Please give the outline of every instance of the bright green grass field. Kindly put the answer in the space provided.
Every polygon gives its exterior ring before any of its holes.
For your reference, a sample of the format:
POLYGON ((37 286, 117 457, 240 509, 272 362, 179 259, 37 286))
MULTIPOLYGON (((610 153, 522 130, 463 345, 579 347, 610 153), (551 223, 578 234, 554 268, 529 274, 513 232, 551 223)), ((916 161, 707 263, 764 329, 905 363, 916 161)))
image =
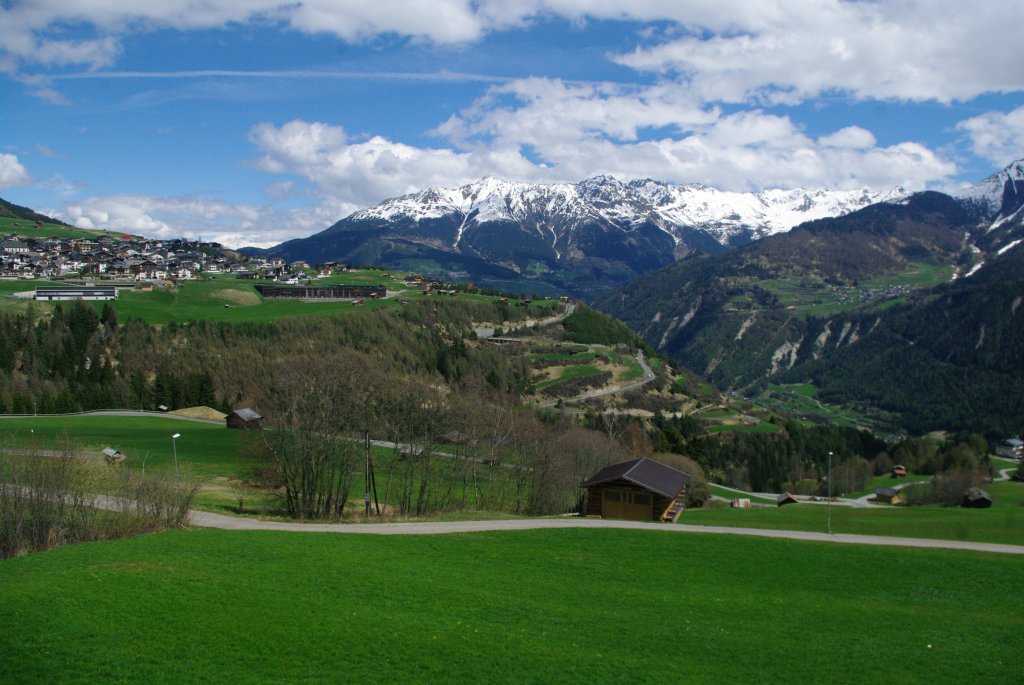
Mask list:
MULTIPOLYGON (((184 282, 179 289, 155 289, 151 292, 131 291, 121 293, 115 305, 120 319, 140 318, 150 323, 159 324, 202 320, 216 322, 266 322, 290 316, 320 316, 371 310, 379 308, 399 306, 396 299, 374 301, 368 300, 358 308, 348 301, 310 302, 271 299, 260 302, 251 282, 234 279, 217 279, 208 281, 184 282), (251 299, 247 305, 230 298, 235 292, 251 299)), ((97 303, 97 310, 103 305, 97 303)))
POLYGON ((0 231, 7 233, 16 233, 20 236, 40 239, 49 238, 87 238, 94 239, 104 235, 119 237, 121 233, 115 232, 83 229, 56 224, 44 223, 39 229, 35 228, 35 222, 31 220, 8 217, 0 217, 0 231))
POLYGON ((562 530, 405 537, 198 530, 149 535, 116 542, 86 544, 0 562, 0 671, 7 682, 281 683, 286 682, 685 683, 944 683, 968 678, 977 683, 1019 683, 1024 624, 1016 598, 1024 565, 1019 557, 950 551, 878 548, 642 531, 562 530))
MULTIPOLYGON (((875 535, 945 539, 1024 545, 1024 483, 998 482, 985 486, 995 502, 991 509, 968 509, 938 506, 853 508, 842 506, 831 506, 832 533, 875 535)), ((680 517, 679 523, 690 524, 824 532, 826 527, 826 506, 814 504, 795 504, 779 508, 731 509, 727 508, 688 510, 680 517)))
POLYGON ((0 438, 6 446, 34 446, 44 450, 56 449, 65 433, 72 443, 87 451, 98 451, 111 446, 128 456, 125 464, 133 468, 141 468, 144 459, 146 468, 173 469, 174 450, 171 435, 179 433, 176 445, 179 466, 187 467, 198 476, 223 475, 243 475, 246 465, 239 455, 239 446, 246 432, 228 429, 222 424, 212 424, 167 417, 142 416, 136 417, 88 416, 46 416, 4 419, 0 421, 0 438))

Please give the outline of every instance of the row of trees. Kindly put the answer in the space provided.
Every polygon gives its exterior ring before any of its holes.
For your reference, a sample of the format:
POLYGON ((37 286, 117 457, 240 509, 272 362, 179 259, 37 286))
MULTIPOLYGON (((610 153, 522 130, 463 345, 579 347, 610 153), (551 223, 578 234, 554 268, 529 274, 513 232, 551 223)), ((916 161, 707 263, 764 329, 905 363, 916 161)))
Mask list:
POLYGON ((270 485, 282 490, 288 514, 306 518, 341 516, 349 503, 350 493, 361 485, 364 462, 363 437, 367 430, 390 445, 391 455, 376 465, 377 498, 389 514, 423 515, 452 510, 497 510, 525 514, 561 513, 579 507, 579 482, 594 471, 627 455, 621 444, 600 433, 575 426, 546 424, 509 397, 480 382, 455 389, 421 377, 399 377, 379 371, 360 353, 346 353, 313 362, 305 358, 283 359, 268 379, 262 407, 270 419, 258 436, 257 450, 272 464, 270 485))

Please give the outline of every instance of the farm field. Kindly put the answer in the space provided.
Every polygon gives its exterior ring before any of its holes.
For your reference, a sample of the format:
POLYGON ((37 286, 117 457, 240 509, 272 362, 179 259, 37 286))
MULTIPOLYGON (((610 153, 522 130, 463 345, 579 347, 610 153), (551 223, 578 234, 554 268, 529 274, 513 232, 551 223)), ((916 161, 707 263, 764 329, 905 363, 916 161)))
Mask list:
MULTIPOLYGON (((351 284, 385 285, 389 291, 401 293, 396 297, 377 300, 367 299, 357 306, 351 301, 308 302, 293 300, 262 299, 253 287, 254 282, 229 276, 220 276, 202 280, 182 281, 177 288, 155 288, 151 291, 123 290, 113 304, 120 320, 137 318, 153 324, 182 323, 192 321, 239 323, 263 323, 286 317, 307 316, 327 316, 401 307, 400 300, 424 299, 422 291, 406 286, 399 276, 385 276, 381 271, 366 269, 314 280, 314 285, 351 284)), ((28 280, 0 281, 0 294, 10 295, 17 292, 32 291, 40 285, 67 285, 59 282, 28 280)), ((530 303, 530 314, 538 318, 549 316, 556 302, 549 300, 541 300, 530 303)), ((458 298, 468 301, 493 301, 498 298, 486 295, 459 293, 458 298)), ((29 301, 3 302, 7 306, 20 309, 27 307, 29 301)), ((56 306, 50 303, 32 302, 33 306, 44 310, 56 306)), ((94 301, 93 305, 99 312, 106 303, 94 301)))
MULTIPOLYGON (((1024 484, 1011 482, 995 482, 985 487, 995 501, 991 509, 969 509, 937 506, 852 508, 844 506, 831 506, 832 531, 836 533, 944 539, 1024 545, 1024 484)), ((685 511, 678 523, 689 524, 824 532, 826 527, 826 507, 822 504, 796 504, 778 508, 757 508, 747 509, 709 508, 685 511)))
POLYGON ((201 477, 241 475, 245 469, 244 461, 238 455, 244 432, 227 429, 224 425, 189 421, 170 414, 163 416, 113 416, 93 415, 21 417, 0 419, 0 443, 4 448, 31 447, 49 451, 62 443, 65 437, 78 449, 97 452, 107 447, 113 447, 128 456, 126 466, 141 469, 144 461, 146 468, 172 469, 175 448, 180 466, 189 468, 193 474, 201 477), (176 433, 181 435, 173 446, 171 436, 176 433))
POLYGON ((1024 642, 1015 596, 1022 565, 1017 557, 963 552, 828 545, 819 543, 617 530, 562 530, 405 537, 200 530, 171 532, 112 542, 90 543, 0 562, 0 622, 10 627, 0 648, 0 669, 11 682, 325 682, 654 682, 670 671, 685 671, 685 682, 881 682, 895 672, 906 683, 940 683, 967 669, 976 682, 1014 683, 1020 672, 1016 656, 1024 642), (609 624, 608 604, 617 599, 622 619, 609 624), (593 563, 597 549, 617 563, 593 563))
POLYGON ((816 398, 817 390, 811 383, 792 385, 784 385, 770 384, 754 401, 759 406, 815 421, 824 421, 837 426, 866 428, 879 435, 891 434, 893 429, 893 418, 880 412, 864 413, 857 408, 833 405, 821 402, 816 398))
MULTIPOLYGON (((237 513, 238 483, 249 481, 259 464, 250 456, 245 443, 255 434, 245 431, 227 429, 224 425, 190 421, 168 414, 161 416, 111 416, 95 415, 21 417, 0 419, 0 449, 37 449, 45 451, 58 449, 67 439, 73 450, 97 453, 106 447, 113 447, 126 455, 125 468, 172 471, 174 467, 174 447, 170 435, 177 433, 176 449, 180 472, 198 478, 202 484, 193 503, 194 508, 221 513, 237 513)), ((432 476, 451 484, 450 500, 465 503, 466 517, 490 517, 492 512, 478 510, 478 492, 473 486, 473 472, 480 478, 480 497, 494 499, 502 497, 508 502, 514 489, 509 469, 452 458, 439 454, 433 460, 432 476)), ((371 453, 376 473, 378 497, 383 506, 385 494, 392 503, 397 499, 400 475, 409 465, 402 461, 402 455, 392 447, 372 446, 371 453)), ((270 492, 247 486, 244 491, 244 513, 248 515, 273 516, 280 514, 281 501, 270 492)), ((360 465, 349 487, 350 513, 361 511, 365 486, 360 465)), ((435 452, 463 455, 465 448, 438 445, 435 452)), ((362 463, 362 448, 354 446, 358 462, 362 463)), ((419 487, 416 479, 413 490, 419 487)))

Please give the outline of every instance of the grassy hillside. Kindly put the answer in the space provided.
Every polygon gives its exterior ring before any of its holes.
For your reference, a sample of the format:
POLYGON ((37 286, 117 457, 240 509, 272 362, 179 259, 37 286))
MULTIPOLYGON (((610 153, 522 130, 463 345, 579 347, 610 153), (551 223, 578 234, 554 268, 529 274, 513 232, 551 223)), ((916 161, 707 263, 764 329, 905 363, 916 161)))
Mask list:
POLYGON ((1024 642, 1015 596, 1022 562, 1015 557, 928 550, 907 550, 634 531, 538 531, 414 537, 371 537, 324 534, 203 531, 165 533, 111 543, 90 544, 0 562, 0 622, 9 627, 0 648, 0 669, 12 682, 293 682, 297 681, 454 682, 655 682, 672 672, 687 682, 778 682, 789 679, 835 683, 881 682, 898 673, 901 683, 936 683, 967 670, 977 682, 1014 682, 1020 674, 1016 656, 1024 642))
POLYGON ((118 238, 122 233, 77 228, 66 224, 56 223, 46 218, 41 219, 42 225, 37 228, 35 224, 36 220, 7 216, 0 216, 0 233, 6 234, 15 233, 22 237, 41 238, 89 238, 94 239, 103 235, 109 235, 118 238))

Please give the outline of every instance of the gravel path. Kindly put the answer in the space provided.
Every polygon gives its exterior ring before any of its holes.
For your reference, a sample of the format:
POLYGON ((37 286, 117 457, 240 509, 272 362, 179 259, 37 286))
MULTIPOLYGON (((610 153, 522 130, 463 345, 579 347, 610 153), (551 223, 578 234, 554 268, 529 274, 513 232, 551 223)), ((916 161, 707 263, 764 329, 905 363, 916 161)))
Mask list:
POLYGON ((249 530, 389 535, 419 535, 566 528, 597 528, 634 529, 674 533, 692 533, 738 535, 834 543, 962 550, 1024 555, 1024 546, 1001 544, 931 539, 817 533, 813 532, 653 523, 602 519, 586 519, 576 518, 397 523, 302 523, 267 521, 239 518, 206 512, 193 511, 190 518, 191 525, 229 530, 249 530))

